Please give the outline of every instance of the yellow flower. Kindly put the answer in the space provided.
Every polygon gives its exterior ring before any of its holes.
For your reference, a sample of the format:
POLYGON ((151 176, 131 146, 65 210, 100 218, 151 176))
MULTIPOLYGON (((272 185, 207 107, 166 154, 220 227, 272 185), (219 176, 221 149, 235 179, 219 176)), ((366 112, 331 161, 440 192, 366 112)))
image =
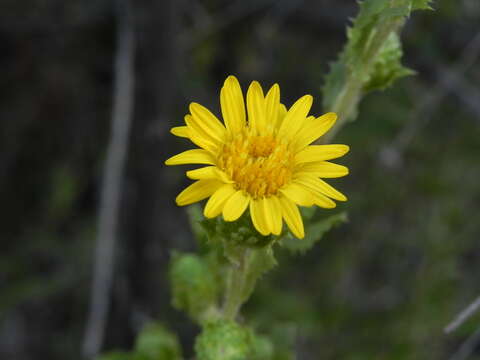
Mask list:
POLYGON ((209 219, 223 214, 224 221, 235 221, 249 208, 253 224, 261 235, 280 235, 284 219, 293 234, 299 238, 304 238, 304 227, 298 206, 316 206, 333 209, 336 205, 332 199, 345 202, 347 197, 319 178, 333 178, 348 175, 348 168, 326 161, 343 156, 350 148, 346 145, 310 145, 332 127, 338 116, 330 112, 318 117, 308 116, 313 100, 312 96, 306 95, 297 100, 289 110, 280 101, 280 90, 278 84, 273 85, 265 96, 259 83, 255 81, 251 83, 246 96, 246 113, 244 100, 238 80, 233 76, 228 76, 221 90, 220 100, 224 125, 208 109, 197 103, 190 103, 190 114, 185 116, 186 126, 172 127, 171 132, 176 136, 188 138, 200 148, 183 152, 168 159, 165 165, 198 164, 210 165, 186 172, 187 177, 196 181, 178 195, 176 201, 179 206, 187 205, 208 198, 203 214, 209 219))

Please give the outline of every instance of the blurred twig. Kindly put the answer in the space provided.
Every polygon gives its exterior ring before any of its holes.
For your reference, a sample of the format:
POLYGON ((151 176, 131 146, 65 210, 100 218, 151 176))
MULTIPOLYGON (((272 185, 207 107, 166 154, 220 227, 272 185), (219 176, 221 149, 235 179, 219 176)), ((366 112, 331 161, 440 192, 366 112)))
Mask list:
MULTIPOLYGON (((410 145, 415 137, 429 122, 435 110, 443 100, 450 90, 450 80, 440 77, 435 87, 418 105, 411 113, 410 119, 392 142, 392 143, 382 149, 379 154, 381 163, 389 167, 396 167, 400 164, 404 152, 410 145)), ((473 38, 466 46, 462 52, 457 63, 449 68, 449 73, 454 73, 458 77, 466 72, 478 59, 480 55, 480 31, 473 38)))
POLYGON ((103 342, 105 328, 109 307, 113 276, 115 244, 118 235, 117 230, 119 207, 121 197, 122 181, 128 145, 128 141, 133 105, 134 73, 133 69, 135 44, 134 40, 132 15, 129 0, 116 0, 117 20, 117 50, 115 58, 115 77, 111 129, 111 139, 108 147, 101 188, 101 194, 98 224, 98 233, 95 251, 92 288, 89 311, 83 346, 83 355, 88 358, 92 358, 97 355, 103 342))
POLYGON ((448 67, 440 66, 438 72, 439 73, 443 74, 443 80, 450 91, 457 95, 460 100, 465 103, 474 115, 480 120, 480 90, 476 87, 471 85, 467 79, 461 74, 451 71, 448 67))
POLYGON ((445 333, 450 333, 455 330, 461 325, 477 311, 480 307, 480 296, 476 299, 467 307, 461 312, 460 312, 454 320, 444 328, 445 333))
POLYGON ((452 360, 464 360, 468 358, 475 350, 476 347, 480 341, 480 328, 478 328, 460 347, 458 351, 449 359, 452 360))

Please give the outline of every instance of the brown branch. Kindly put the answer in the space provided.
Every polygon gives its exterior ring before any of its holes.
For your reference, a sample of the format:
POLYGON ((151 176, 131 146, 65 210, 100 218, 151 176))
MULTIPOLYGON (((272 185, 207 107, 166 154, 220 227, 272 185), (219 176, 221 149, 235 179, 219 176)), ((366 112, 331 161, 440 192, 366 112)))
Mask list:
POLYGON ((101 195, 98 222, 98 230, 95 253, 90 306, 83 344, 83 355, 87 358, 93 358, 98 354, 103 342, 107 317, 109 308, 114 269, 115 245, 118 235, 118 217, 123 179, 123 174, 126 161, 129 133, 133 107, 134 71, 134 56, 135 46, 130 5, 129 0, 117 0, 116 5, 118 23, 117 24, 117 51, 115 57, 115 79, 113 99, 110 142, 108 146, 101 188, 101 195))
POLYGON ((476 312, 480 307, 480 296, 476 299, 467 307, 461 312, 460 312, 454 320, 444 328, 444 332, 446 333, 450 333, 454 331, 476 312))
POLYGON ((479 344, 480 340, 480 328, 478 328, 460 347, 456 353, 449 359, 452 360, 464 360, 468 358, 475 350, 476 346, 479 344))

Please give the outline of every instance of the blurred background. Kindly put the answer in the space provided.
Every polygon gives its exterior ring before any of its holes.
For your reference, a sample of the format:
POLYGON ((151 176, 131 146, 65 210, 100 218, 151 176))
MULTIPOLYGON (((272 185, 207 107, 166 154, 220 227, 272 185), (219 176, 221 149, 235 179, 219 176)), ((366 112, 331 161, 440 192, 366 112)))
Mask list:
MULTIPOLYGON (((401 80, 393 88, 368 95, 361 105, 358 120, 345 126, 334 141, 351 145, 351 153, 339 162, 352 169, 348 177, 330 182, 349 196, 350 201, 331 213, 348 210, 349 222, 333 229, 305 255, 293 255, 279 248, 276 255, 280 265, 261 280, 259 288, 244 310, 245 317, 260 331, 293 348, 298 359, 460 359, 457 350, 469 340, 469 359, 480 359, 480 346, 471 336, 480 326, 478 313, 453 333, 445 336, 442 328, 480 294, 479 192, 480 166, 480 2, 476 0, 436 0, 433 11, 415 12, 402 32, 405 64, 419 73, 401 80)), ((0 241, 0 358, 5 360, 80 359, 89 312, 100 197, 108 186, 101 187, 111 130, 118 37, 125 16, 114 2, 103 0, 35 0, 23 1, 3 0, 0 4, 0 241)), ((312 113, 322 114, 320 90, 326 74, 345 41, 345 28, 358 9, 354 0, 136 0, 128 12, 133 38, 130 54, 135 66, 129 76, 134 85, 132 122, 122 146, 126 152, 115 248, 115 264, 103 350, 129 349, 143 323, 157 319, 179 334, 186 359, 192 357, 192 340, 199 330, 187 317, 171 308, 166 270, 171 251, 193 251, 195 247, 184 208, 175 207, 174 196, 188 184, 183 167, 166 168, 162 161, 192 145, 169 134, 169 127, 180 125, 191 101, 199 102, 219 115, 219 90, 228 74, 236 74, 245 90, 251 80, 258 80, 266 87, 278 81, 286 105, 308 92, 315 97, 312 113)))

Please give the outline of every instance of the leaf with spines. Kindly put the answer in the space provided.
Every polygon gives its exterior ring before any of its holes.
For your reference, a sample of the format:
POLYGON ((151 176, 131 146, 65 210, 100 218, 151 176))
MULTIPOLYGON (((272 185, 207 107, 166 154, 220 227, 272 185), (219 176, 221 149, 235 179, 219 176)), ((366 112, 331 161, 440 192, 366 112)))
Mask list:
POLYGON ((398 35, 395 33, 391 33, 389 37, 381 48, 377 57, 374 62, 372 74, 368 82, 363 87, 364 91, 367 92, 374 90, 383 90, 392 85, 397 80, 406 76, 415 75, 414 71, 403 66, 400 61, 403 53, 398 35))
MULTIPOLYGON (((352 26, 347 29, 347 35, 348 41, 336 62, 330 65, 330 71, 325 80, 325 84, 322 89, 323 95, 323 104, 325 111, 338 112, 340 120, 335 127, 338 128, 344 122, 354 120, 358 111, 357 107, 363 95, 372 90, 384 89, 392 85, 399 78, 415 73, 401 65, 402 48, 398 37, 398 33, 406 19, 413 10, 430 8, 430 1, 426 0, 366 0, 359 3, 360 10, 357 16, 352 22, 352 26)), ((331 132, 330 137, 334 136, 336 130, 331 132)))
POLYGON ((433 10, 433 8, 429 5, 434 1, 432 0, 413 0, 412 3, 412 9, 415 10, 433 10))

